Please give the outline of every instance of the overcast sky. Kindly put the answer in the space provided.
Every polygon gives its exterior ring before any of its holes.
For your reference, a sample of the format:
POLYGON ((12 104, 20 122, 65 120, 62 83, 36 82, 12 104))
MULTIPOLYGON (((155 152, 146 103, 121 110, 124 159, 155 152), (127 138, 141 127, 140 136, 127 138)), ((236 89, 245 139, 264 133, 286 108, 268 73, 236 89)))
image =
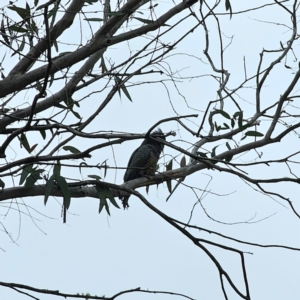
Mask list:
MULTIPOLYGON (((0 252, 1 269, 0 281, 19 283, 39 288, 51 289, 66 293, 86 293, 109 296, 124 290, 136 288, 181 293, 196 299, 223 299, 218 270, 206 254, 144 205, 138 198, 131 196, 128 210, 111 208, 111 218, 103 211, 99 216, 98 211, 99 200, 89 198, 73 199, 67 215, 67 223, 63 224, 61 213, 61 199, 50 196, 46 208, 41 197, 18 199, 23 214, 18 214, 16 204, 9 211, 6 203, 0 205, 1 220, 16 242, 12 243, 5 233, 1 233, 0 252), (25 202, 30 209, 24 207, 25 202)), ((127 88, 133 101, 129 101, 124 94, 116 96, 86 131, 111 130, 136 133, 144 133, 159 120, 173 116, 197 113, 198 117, 186 122, 193 130, 197 130, 208 102, 216 99, 218 86, 211 76, 212 72, 203 53, 205 44, 203 30, 200 26, 176 48, 177 56, 170 57, 167 61, 182 77, 191 76, 198 77, 190 81, 178 80, 177 85, 182 97, 171 82, 161 83, 158 74, 138 80, 157 80, 155 84, 145 84, 127 88)), ((198 197, 206 189, 202 203, 206 213, 200 205, 196 206, 191 223, 245 241, 267 245, 283 245, 300 248, 300 223, 286 203, 272 199, 257 192, 239 178, 212 170, 204 170, 185 179, 184 184, 199 188, 198 197)), ((244 56, 247 67, 248 76, 255 74, 262 49, 280 49, 280 41, 285 42, 291 34, 288 28, 276 25, 291 21, 282 9, 269 7, 233 16, 231 20, 228 15, 220 17, 225 44, 229 44, 224 55, 226 68, 231 74, 229 87, 235 88, 244 79, 244 56)), ((261 248, 232 243, 218 237, 195 231, 196 236, 248 252, 245 256, 251 295, 253 299, 300 299, 299 271, 300 265, 299 251, 271 248, 261 248)), ((138 189, 152 204, 168 215, 184 222, 189 220, 191 210, 197 201, 194 194, 188 187, 180 186, 167 203, 168 190, 166 184, 151 186, 148 196, 144 188, 138 189)), ((137 140, 94 152, 92 158, 85 161, 90 164, 101 163, 106 160, 109 166, 125 167, 131 154, 142 141, 137 140)), ((266 106, 279 97, 291 80, 294 70, 286 71, 282 63, 271 75, 264 88, 262 102, 266 106)), ((218 248, 208 247, 240 288, 244 291, 240 256, 218 248)), ((258 150, 264 160, 283 157, 298 148, 299 140, 292 134, 279 144, 258 150)), ((172 142, 179 139, 186 142, 177 143, 186 149, 198 140, 173 121, 160 125, 164 132, 175 131, 178 135, 167 139, 172 142)), ((133 41, 130 50, 126 43, 114 46, 104 55, 117 63, 128 56, 131 49, 139 48, 138 41, 133 41)), ((246 118, 253 116, 255 91, 251 86, 238 94, 246 118)), ((93 94, 77 109, 83 117, 87 117, 107 96, 106 92, 93 94)), ((217 64, 219 58, 216 22, 211 18, 207 22, 211 36, 210 53, 217 64)), ((292 200, 300 213, 299 190, 289 184, 269 187, 275 190, 283 190, 292 200)), ((134 293, 124 295, 117 299, 182 299, 177 296, 134 293)), ((79 43, 78 29, 81 25, 76 18, 75 26, 58 39, 66 43, 79 43)), ((276 167, 271 172, 267 166, 251 170, 254 178, 269 177, 287 171, 276 167)), ((238 11, 272 1, 231 1, 233 10, 238 11)), ((109 170, 104 181, 119 184, 123 182, 124 170, 109 170)), ((0 287, 0 299, 30 299, 8 288, 0 287)), ((173 43, 185 29, 196 22, 191 18, 181 25, 176 33, 169 34, 168 40, 173 43)), ((76 139, 69 144, 81 150, 93 145, 94 141, 76 139)), ((97 83, 73 96, 76 100, 81 99, 89 93, 101 90, 97 83)), ((16 141, 16 148, 11 149, 8 160, 19 159, 25 154, 16 141)), ((250 152, 236 159, 235 162, 248 162, 258 158, 256 153, 250 152)), ((169 161, 171 156, 179 154, 166 146, 160 164, 169 161)), ((17 60, 17 56, 10 58, 11 53, 6 53, 5 75, 17 60)), ((82 178, 86 180, 88 175, 104 175, 97 170, 82 170, 82 178)), ((170 1, 159 2, 157 14, 174 4, 170 1)), ((74 169, 62 168, 62 174, 67 178, 75 178, 74 169)), ((230 300, 240 299, 229 286, 225 285, 230 300)), ((264 119, 258 130, 263 132, 269 121, 264 119)), ((35 296, 41 299, 60 299, 53 296, 35 296)), ((199 3, 192 6, 199 18, 199 3)), ((4 47, 0 47, 0 61, 5 54, 4 47)), ((33 95, 27 94, 24 99, 30 103, 33 95)), ((288 64, 295 68, 296 64, 291 57, 288 64)), ((224 109, 233 114, 234 110, 230 105, 224 109)), ((225 0, 218 10, 224 12, 225 0)), ((25 1, 18 1, 16 5, 23 7, 25 1)), ((91 35, 87 28, 85 39, 91 35)), ((293 52, 299 53, 297 43, 293 52)), ((15 102, 24 103, 23 99, 18 98, 15 102)), ((225 150, 225 142, 219 147, 225 150)))

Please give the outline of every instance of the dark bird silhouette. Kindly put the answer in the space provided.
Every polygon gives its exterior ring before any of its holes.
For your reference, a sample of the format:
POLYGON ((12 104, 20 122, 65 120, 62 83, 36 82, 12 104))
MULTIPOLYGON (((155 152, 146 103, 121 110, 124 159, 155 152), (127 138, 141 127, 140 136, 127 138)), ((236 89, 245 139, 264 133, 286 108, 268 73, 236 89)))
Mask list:
MULTIPOLYGON (((124 176, 124 182, 126 182, 138 178, 145 176, 149 176, 154 175, 157 169, 157 163, 159 159, 161 153, 164 147, 164 144, 155 140, 150 137, 158 137, 165 140, 162 132, 159 128, 151 134, 149 138, 145 138, 141 145, 133 152, 128 162, 127 169, 124 176)), ((124 209, 129 207, 128 200, 129 196, 125 196, 122 200, 123 205, 124 209)))

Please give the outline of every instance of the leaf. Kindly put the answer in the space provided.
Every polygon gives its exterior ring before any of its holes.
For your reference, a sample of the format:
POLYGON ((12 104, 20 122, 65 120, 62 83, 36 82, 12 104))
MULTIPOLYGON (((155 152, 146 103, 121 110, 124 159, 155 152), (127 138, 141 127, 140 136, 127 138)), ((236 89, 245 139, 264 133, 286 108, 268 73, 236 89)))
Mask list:
POLYGON ((230 20, 232 17, 232 8, 229 0, 226 0, 225 3, 226 12, 228 9, 230 12, 230 20))
POLYGON ((106 192, 106 197, 109 198, 110 202, 117 208, 120 209, 120 208, 114 198, 113 195, 112 191, 107 187, 106 192))
POLYGON ((242 129, 243 125, 243 112, 241 111, 239 111, 235 113, 233 117, 236 118, 238 117, 238 123, 239 129, 242 129))
POLYGON ((39 130, 39 131, 45 141, 46 135, 46 131, 43 129, 39 130))
POLYGON ((22 185, 25 180, 29 174, 31 174, 34 169, 33 170, 33 165, 29 165, 27 166, 24 168, 23 168, 20 178, 19 185, 22 185))
POLYGON ((18 49, 17 50, 17 51, 22 52, 24 48, 25 44, 25 39, 23 35, 22 40, 22 42, 18 49))
POLYGON ((215 151, 218 146, 215 146, 212 150, 211 154, 211 158, 214 158, 216 155, 216 151, 215 151))
POLYGON ((27 33, 28 31, 28 30, 22 27, 19 27, 15 25, 11 26, 8 28, 13 31, 15 31, 19 33, 27 33))
POLYGON ((232 117, 231 122, 231 126, 233 129, 235 125, 235 121, 232 117))
POLYGON ((132 102, 132 99, 128 91, 125 86, 126 85, 122 85, 121 88, 124 93, 131 102, 132 102))
POLYGON ((207 158, 207 154, 203 152, 197 152, 197 155, 201 157, 207 158))
POLYGON ((9 9, 13 11, 17 12, 17 13, 23 20, 30 17, 30 7, 28 11, 28 9, 25 9, 14 5, 12 6, 8 6, 8 10, 9 9))
POLYGON ((105 187, 102 187, 96 186, 96 191, 97 189, 98 196, 100 200, 99 209, 99 214, 100 214, 103 208, 104 206, 107 212, 109 216, 110 214, 110 213, 107 201, 106 200, 106 194, 105 187))
POLYGON ((81 120, 83 118, 78 114, 80 113, 78 113, 73 110, 70 111, 73 113, 75 117, 81 120))
POLYGON ((82 153, 78 150, 78 149, 72 146, 65 146, 62 148, 66 151, 69 151, 74 154, 82 153))
POLYGON ((125 15, 125 12, 116 11, 114 12, 107 12, 106 15, 111 16, 121 16, 125 15))
POLYGON ((89 178, 92 178, 97 180, 98 181, 102 180, 101 179, 101 177, 97 175, 88 175, 89 178))
POLYGON ((134 17, 132 18, 136 19, 141 22, 146 24, 150 24, 154 23, 154 21, 145 19, 144 18, 134 17))
POLYGON ((60 176, 59 176, 55 178, 56 182, 60 188, 62 192, 64 200, 64 206, 68 211, 68 209, 70 205, 71 200, 71 196, 70 192, 69 187, 64 177, 60 176))
POLYGON ((31 153, 29 144, 25 134, 23 132, 21 135, 21 140, 20 138, 21 145, 23 145, 25 149, 26 149, 28 153, 31 153))
POLYGON ((59 163, 55 165, 53 169, 53 176, 56 178, 60 176, 61 167, 60 163, 59 163))
POLYGON ((30 149, 30 153, 35 149, 38 144, 34 144, 30 149))
POLYGON ((41 178, 40 174, 45 171, 44 170, 38 169, 39 170, 34 170, 27 178, 24 186, 25 188, 29 188, 33 186, 37 180, 42 179, 42 176, 41 178))
POLYGON ((91 22, 95 21, 98 21, 99 22, 104 20, 101 18, 84 18, 84 20, 89 21, 93 21, 91 22))
POLYGON ((232 119, 231 118, 228 113, 223 110, 216 110, 214 111, 218 114, 220 114, 224 117, 228 119, 232 119))
MULTIPOLYGON (((168 190, 171 194, 172 190, 172 185, 171 180, 168 180, 166 181, 168 190)), ((172 170, 172 168, 173 160, 169 160, 171 161, 167 164, 166 168, 167 172, 168 170, 172 170)))
POLYGON ((232 160, 233 156, 234 155, 230 155, 225 157, 225 161, 230 162, 232 160))
POLYGON ((248 131, 245 133, 245 137, 246 136, 261 137, 265 135, 261 133, 256 131, 248 131))
POLYGON ((2 190, 5 186, 5 183, 0 179, 0 187, 2 190))
POLYGON ((231 150, 231 148, 228 142, 226 142, 226 146, 228 150, 231 150))
POLYGON ((87 166, 88 165, 84 162, 81 162, 79 166, 79 170, 81 175, 82 175, 81 172, 81 166, 83 165, 87 166))
POLYGON ((9 42, 8 36, 5 31, 4 19, 2 19, 1 24, 1 34, 5 42, 9 45, 10 45, 10 40, 9 42))
POLYGON ((53 186, 54 182, 54 175, 52 175, 46 183, 45 186, 45 193, 44 202, 45 206, 48 200, 49 195, 50 196, 53 186))
POLYGON ((185 156, 183 156, 180 162, 180 167, 185 167, 186 165, 186 160, 185 156))

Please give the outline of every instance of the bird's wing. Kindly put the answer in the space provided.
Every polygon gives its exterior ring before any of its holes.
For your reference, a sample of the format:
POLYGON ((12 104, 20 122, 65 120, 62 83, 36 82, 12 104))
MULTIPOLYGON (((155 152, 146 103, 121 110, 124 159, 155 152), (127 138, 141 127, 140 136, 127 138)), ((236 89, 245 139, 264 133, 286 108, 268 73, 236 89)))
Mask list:
POLYGON ((142 145, 136 149, 132 154, 129 160, 127 168, 128 168, 125 173, 124 178, 124 182, 132 180, 140 177, 143 176, 143 170, 149 166, 149 161, 151 154, 152 147, 149 147, 149 145, 142 145))

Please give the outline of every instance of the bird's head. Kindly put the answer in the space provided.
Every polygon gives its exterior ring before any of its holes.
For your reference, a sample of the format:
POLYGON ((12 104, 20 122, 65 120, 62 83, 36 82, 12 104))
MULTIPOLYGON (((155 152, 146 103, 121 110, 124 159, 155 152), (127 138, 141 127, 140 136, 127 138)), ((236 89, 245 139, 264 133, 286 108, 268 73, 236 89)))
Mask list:
MULTIPOLYGON (((142 144, 150 144, 158 148, 160 153, 163 150, 164 146, 164 144, 160 142, 148 137, 147 139, 146 137, 142 144)), ((159 128, 158 128, 150 134, 150 136, 155 138, 159 138, 163 140, 166 140, 164 135, 163 134, 162 130, 159 128)))

